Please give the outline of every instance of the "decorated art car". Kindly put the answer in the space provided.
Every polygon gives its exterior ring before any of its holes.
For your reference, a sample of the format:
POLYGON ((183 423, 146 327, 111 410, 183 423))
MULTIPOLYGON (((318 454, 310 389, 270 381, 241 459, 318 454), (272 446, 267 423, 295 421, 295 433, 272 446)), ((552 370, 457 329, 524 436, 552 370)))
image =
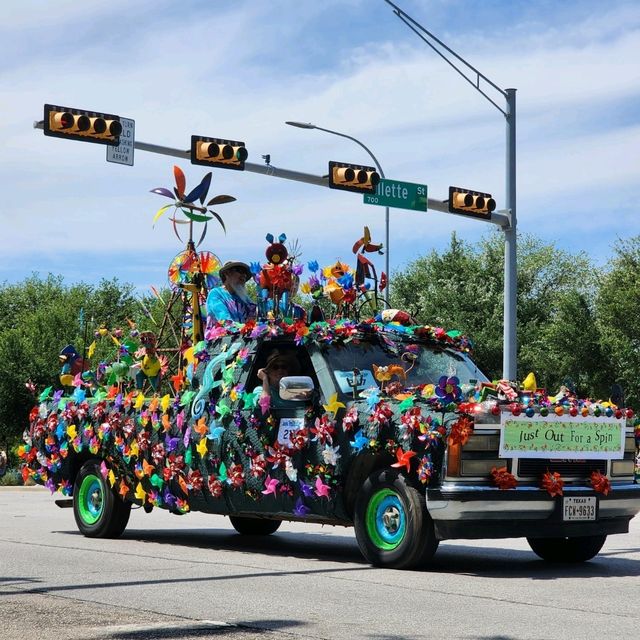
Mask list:
MULTIPOLYGON (((173 227, 185 223, 191 231, 187 248, 173 259, 167 273, 173 296, 160 327, 167 327, 175 302, 183 306, 179 326, 171 331, 177 338, 175 374, 163 380, 162 337, 131 328, 131 340, 102 326, 95 334, 118 347, 115 360, 86 372, 84 358, 75 348, 64 348, 63 390, 46 389, 40 393, 20 450, 24 476, 70 497, 79 531, 93 537, 119 536, 125 529, 132 505, 184 514, 190 510, 227 515, 238 533, 258 535, 274 534, 283 520, 354 526, 359 547, 370 563, 403 569, 428 563, 442 539, 526 537, 535 553, 550 561, 585 561, 597 555, 608 534, 628 532, 629 520, 640 510, 640 467, 633 411, 609 403, 580 400, 567 388, 552 397, 527 378, 521 387, 503 380, 492 384, 472 362, 469 341, 456 331, 415 324, 408 312, 386 309, 378 295, 387 285, 365 254, 379 253, 383 245, 373 243, 368 227, 351 248, 357 259, 355 270, 340 261, 321 270, 316 260, 307 263, 310 279, 298 287, 302 270, 296 246, 285 247, 286 235, 267 235, 266 264, 239 265, 254 277, 257 295, 256 319, 243 322, 204 320, 200 310, 209 292, 220 286, 220 262, 212 252, 197 252, 191 233, 194 224, 223 219, 210 208, 236 199, 224 194, 207 201, 210 173, 189 193, 183 171, 175 166, 175 189, 159 187, 152 192, 174 201, 157 211, 154 221, 173 206, 173 227), (275 362, 274 349, 289 366, 275 390, 265 371, 275 362), (309 297, 309 313, 295 302, 297 295, 309 297)), ((94 343, 85 351, 91 360, 94 343)))
POLYGON ((208 340, 195 345, 190 381, 175 395, 119 390, 117 386, 83 399, 46 390, 33 410, 21 452, 25 476, 73 498, 74 515, 81 533, 95 537, 119 536, 125 529, 132 504, 183 514, 191 510, 226 515, 241 534, 265 535, 275 532, 283 520, 354 526, 359 547, 370 563, 403 569, 424 564, 433 556, 441 539, 525 537, 538 556, 551 561, 584 561, 596 555, 609 534, 627 532, 630 520, 640 509, 640 492, 632 411, 604 403, 580 401, 567 390, 551 398, 535 388, 525 391, 503 381, 492 385, 470 359, 468 342, 462 336, 438 328, 372 320, 356 322, 342 319, 316 322, 272 320, 215 323, 207 328, 208 340), (278 397, 264 397, 259 376, 274 351, 295 357, 298 370, 280 380, 278 397))

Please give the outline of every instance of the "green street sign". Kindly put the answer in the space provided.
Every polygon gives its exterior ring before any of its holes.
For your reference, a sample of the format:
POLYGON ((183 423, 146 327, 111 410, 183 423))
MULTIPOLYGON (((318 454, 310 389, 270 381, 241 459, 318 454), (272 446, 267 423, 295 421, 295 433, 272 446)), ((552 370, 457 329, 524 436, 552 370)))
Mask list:
POLYGON ((374 193, 363 195, 363 203, 395 208, 399 208, 420 211, 427 211, 427 185, 381 179, 374 193))

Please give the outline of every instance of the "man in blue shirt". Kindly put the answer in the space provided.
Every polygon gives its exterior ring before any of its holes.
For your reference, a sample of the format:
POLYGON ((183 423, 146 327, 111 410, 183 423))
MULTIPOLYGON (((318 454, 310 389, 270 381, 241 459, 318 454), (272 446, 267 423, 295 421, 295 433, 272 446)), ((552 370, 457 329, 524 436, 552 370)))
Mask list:
POLYGON ((224 264, 219 271, 219 275, 222 281, 222 285, 211 290, 208 295, 206 304, 208 320, 217 321, 229 320, 239 322, 245 322, 250 318, 255 317, 256 307, 251 301, 246 291, 245 284, 252 276, 249 266, 243 262, 231 261, 224 264))

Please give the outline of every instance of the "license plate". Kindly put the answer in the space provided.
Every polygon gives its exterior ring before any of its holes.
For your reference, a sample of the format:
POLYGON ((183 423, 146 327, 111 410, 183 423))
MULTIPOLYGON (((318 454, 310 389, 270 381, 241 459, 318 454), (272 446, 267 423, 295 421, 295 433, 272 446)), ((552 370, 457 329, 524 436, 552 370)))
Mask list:
POLYGON ((563 521, 592 521, 596 520, 597 508, 597 498, 594 496, 589 496, 585 497, 563 497, 563 521))

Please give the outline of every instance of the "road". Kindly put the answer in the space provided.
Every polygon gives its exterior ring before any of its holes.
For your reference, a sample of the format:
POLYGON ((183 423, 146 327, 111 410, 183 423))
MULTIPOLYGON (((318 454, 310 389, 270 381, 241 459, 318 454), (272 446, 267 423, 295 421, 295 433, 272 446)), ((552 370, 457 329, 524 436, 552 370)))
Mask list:
POLYGON ((124 537, 116 540, 87 539, 77 532, 71 509, 58 509, 48 491, 40 487, 18 488, 0 487, 0 640, 194 639, 227 637, 231 640, 320 638, 330 640, 444 638, 499 640, 523 639, 636 638, 640 627, 640 608, 637 603, 640 568, 640 521, 634 520, 629 534, 610 537, 598 558, 580 566, 556 567, 537 559, 524 540, 442 542, 429 571, 407 572, 372 568, 362 560, 351 529, 285 523, 275 535, 260 539, 238 536, 225 518, 194 513, 179 517, 159 510, 149 514, 135 509, 124 537))

